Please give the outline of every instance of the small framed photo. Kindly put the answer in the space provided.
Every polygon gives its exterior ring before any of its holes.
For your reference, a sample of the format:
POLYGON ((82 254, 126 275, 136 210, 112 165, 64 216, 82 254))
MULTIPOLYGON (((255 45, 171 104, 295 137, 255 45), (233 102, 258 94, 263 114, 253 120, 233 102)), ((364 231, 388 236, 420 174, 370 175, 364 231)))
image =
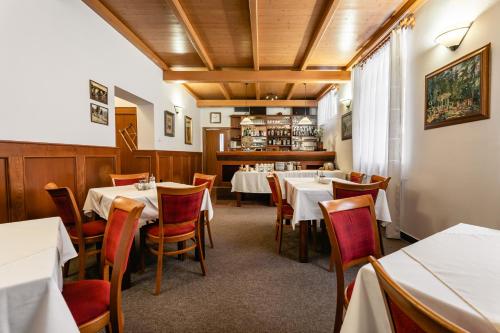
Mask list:
POLYGON ((171 112, 165 110, 164 115, 164 132, 165 136, 174 137, 175 135, 175 114, 171 112))
POLYGON ((221 122, 221 112, 210 112, 210 123, 216 124, 220 124, 221 122))
POLYGON ((341 122, 341 137, 342 141, 352 139, 352 112, 345 113, 347 114, 342 115, 341 122))
POLYGON ((95 103, 90 103, 91 122, 98 123, 96 124, 108 125, 108 108, 103 107, 99 105, 93 104, 95 103))
POLYGON ((188 116, 185 116, 185 122, 184 126, 185 132, 185 144, 189 144, 192 145, 192 118, 188 116))
POLYGON ((90 99, 107 105, 108 103, 108 88, 92 80, 89 80, 90 99))

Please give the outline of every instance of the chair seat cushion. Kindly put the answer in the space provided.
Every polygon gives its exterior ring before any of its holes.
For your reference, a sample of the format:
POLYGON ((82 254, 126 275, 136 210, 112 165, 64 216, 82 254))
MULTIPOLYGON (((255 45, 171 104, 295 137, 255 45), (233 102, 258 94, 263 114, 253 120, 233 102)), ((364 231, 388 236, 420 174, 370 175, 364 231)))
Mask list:
POLYGON ((108 281, 100 280, 82 280, 64 284, 62 293, 65 300, 78 326, 80 326, 100 316, 109 310, 110 300, 110 284, 108 281))
POLYGON ((350 301, 352 295, 353 289, 355 285, 355 280, 353 280, 347 287, 345 291, 345 296, 347 301, 350 301))
MULTIPOLYGON (((91 237, 95 236, 104 235, 105 230, 106 226, 106 222, 103 220, 95 220, 97 221, 92 221, 84 223, 82 223, 82 232, 84 237, 91 237)), ((69 230, 69 234, 74 237, 78 237, 76 227, 72 226, 69 230)))
POLYGON ((288 203, 283 203, 282 208, 282 215, 285 216, 293 216, 294 212, 293 206, 292 208, 288 203))
MULTIPOLYGON (((181 224, 164 224, 163 229, 164 236, 168 237, 177 236, 189 233, 195 231, 195 223, 183 223, 181 224)), ((147 227, 147 234, 155 237, 159 237, 159 228, 158 224, 154 224, 147 227)))

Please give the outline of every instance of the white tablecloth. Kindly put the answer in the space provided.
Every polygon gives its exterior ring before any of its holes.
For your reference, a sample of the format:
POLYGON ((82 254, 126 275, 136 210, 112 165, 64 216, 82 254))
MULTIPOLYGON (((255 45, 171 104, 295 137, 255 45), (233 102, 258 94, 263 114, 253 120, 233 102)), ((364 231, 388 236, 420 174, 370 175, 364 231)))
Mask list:
MULTIPOLYGON (((233 176, 231 181, 232 187, 232 192, 253 193, 272 193, 266 177, 268 173, 266 172, 248 171, 250 172, 242 171, 237 171, 233 176)), ((283 195, 285 198, 285 193, 284 178, 310 178, 316 176, 318 170, 297 170, 295 171, 277 171, 275 172, 278 176, 282 190, 283 195)), ((333 178, 338 178, 345 179, 345 173, 339 170, 332 171, 321 171, 326 177, 333 178)))
MULTIPOLYGON (((422 302, 436 312, 469 331, 489 333, 500 332, 500 263, 498 259, 500 244, 500 231, 464 224, 460 224, 429 237, 381 259, 380 262, 391 277, 404 288, 422 302)), ((342 329, 342 333, 390 332, 389 323, 375 273, 370 265, 364 265, 357 275, 355 286, 342 329)))
MULTIPOLYGON (((158 206, 157 191, 156 189, 152 189, 141 191, 137 190, 133 185, 128 185, 126 186, 106 187, 90 189, 86 198, 83 209, 85 213, 95 212, 103 218, 107 219, 108 217, 112 202, 117 196, 121 196, 136 200, 144 203, 145 207, 141 216, 141 225, 147 221, 158 219, 159 210, 158 206)), ((203 198, 201 210, 208 210, 210 221, 213 217, 213 209, 208 188, 206 190, 203 198)), ((191 185, 169 182, 163 182, 156 185, 181 188, 193 187, 191 185)))
MULTIPOLYGON (((319 220, 324 218, 318 203, 319 201, 333 200, 333 188, 331 183, 327 184, 318 183, 314 178, 285 178, 286 200, 294 209, 294 213, 292 221, 292 226, 303 220, 319 220)), ((379 190, 377 199, 375 205, 375 212, 377 220, 385 222, 392 222, 389 210, 385 190, 379 190)), ((336 179, 334 181, 353 184, 349 181, 336 179)))
POLYGON ((78 328, 66 303, 61 293, 63 284, 62 267, 68 260, 77 256, 68 234, 60 218, 52 218, 0 224, 0 333, 35 332, 78 332, 78 328))

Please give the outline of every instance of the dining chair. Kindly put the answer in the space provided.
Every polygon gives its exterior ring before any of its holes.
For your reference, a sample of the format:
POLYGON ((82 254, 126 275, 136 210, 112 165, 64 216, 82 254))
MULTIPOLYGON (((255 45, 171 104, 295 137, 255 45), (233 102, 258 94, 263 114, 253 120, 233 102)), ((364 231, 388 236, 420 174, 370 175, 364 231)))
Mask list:
POLYGON ((332 181, 333 191, 333 199, 341 199, 363 195, 368 194, 372 196, 374 202, 376 202, 377 197, 382 183, 380 182, 369 184, 349 184, 338 182, 334 180, 332 181))
MULTIPOLYGON (((375 217, 374 206, 373 200, 371 195, 364 195, 349 198, 320 202, 319 205, 322 211, 328 234, 333 256, 337 283, 337 295, 334 333, 339 332, 342 325, 344 306, 347 308, 354 286, 354 280, 345 288, 344 272, 351 267, 368 262, 369 255, 380 258, 381 254, 377 224, 375 217)), ((332 269, 332 262, 330 262, 330 272, 332 269)))
POLYGON ((380 189, 385 190, 387 190, 391 177, 385 177, 376 175, 372 175, 370 179, 370 183, 376 183, 380 182, 380 189))
MULTIPOLYGON (((88 258, 93 255, 98 255, 101 251, 100 246, 102 243, 107 221, 101 220, 94 220, 83 223, 79 209, 71 189, 67 187, 60 187, 54 183, 47 183, 44 188, 50 196, 67 230, 73 244, 77 245, 78 249, 79 270, 78 275, 78 279, 84 279, 86 271, 86 263, 88 258), (90 245, 95 245, 95 249, 89 249, 90 245)), ((66 274, 69 265, 64 267, 66 274)))
POLYGON ((119 186, 132 185, 139 182, 139 181, 144 179, 148 179, 150 173, 146 172, 142 172, 144 173, 130 174, 110 174, 111 179, 113 184, 113 186, 119 186))
POLYGON ((352 171, 349 176, 349 180, 352 182, 360 184, 362 184, 363 181, 365 177, 365 174, 363 173, 356 172, 352 171))
POLYGON ((392 333, 404 333, 408 332, 415 333, 465 333, 467 331, 446 319, 429 308, 418 300, 405 290, 390 277, 376 258, 370 255, 369 260, 375 271, 384 300, 385 307, 390 321, 391 329, 392 333))
POLYGON ((116 197, 111 206, 106 227, 100 263, 102 275, 102 280, 82 280, 74 282, 64 283, 62 294, 81 332, 98 332, 106 326, 108 332, 119 333, 123 332, 124 320, 121 305, 121 294, 122 280, 127 264, 130 251, 138 225, 140 216, 145 205, 135 200, 122 197, 116 197), (111 278, 109 272, 112 268, 111 278))
POLYGON ((281 252, 282 241, 283 233, 284 221, 290 222, 292 220, 294 212, 293 208, 283 198, 279 178, 275 173, 271 173, 266 177, 270 187, 273 201, 276 207, 276 213, 277 211, 275 226, 275 241, 277 241, 277 245, 276 250, 279 255, 281 252))
MULTIPOLYGON (((206 184, 210 195, 214 185, 216 177, 218 176, 214 175, 207 175, 199 173, 195 173, 193 177, 193 185, 195 186, 206 184)), ((207 230, 209 238, 211 248, 214 248, 214 245, 212 236, 210 223, 208 211, 207 209, 204 213, 205 215, 204 222, 207 227, 207 230)))
MULTIPOLYGON (((206 267, 201 242, 199 220, 203 196, 207 183, 201 185, 188 188, 176 188, 157 186, 157 190, 159 211, 159 222, 145 227, 145 240, 141 243, 157 256, 157 269, 156 276, 155 295, 159 294, 161 290, 161 285, 163 262, 163 255, 173 256, 185 253, 195 249, 199 250, 199 258, 203 276, 206 276, 206 267), (183 246, 187 240, 193 242, 190 246, 168 251, 165 247, 166 244, 183 242, 183 246)), ((140 260, 144 263, 144 257, 140 260)), ((141 250, 143 256, 145 251, 141 250)))

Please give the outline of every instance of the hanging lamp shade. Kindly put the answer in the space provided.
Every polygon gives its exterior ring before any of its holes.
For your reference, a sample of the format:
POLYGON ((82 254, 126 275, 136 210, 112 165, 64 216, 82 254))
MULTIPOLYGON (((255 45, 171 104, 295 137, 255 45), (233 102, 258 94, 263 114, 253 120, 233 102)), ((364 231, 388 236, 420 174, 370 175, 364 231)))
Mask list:
MULTIPOLYGON (((312 121, 308 118, 306 114, 305 113, 304 117, 300 120, 298 124, 301 125, 312 125, 312 121)), ((306 83, 304 83, 304 101, 308 100, 307 99, 306 88, 306 83)), ((306 113, 307 106, 307 102, 305 102, 304 108, 304 112, 306 113)))
POLYGON ((240 123, 240 125, 246 126, 251 125, 253 125, 253 121, 248 117, 244 117, 240 123))

